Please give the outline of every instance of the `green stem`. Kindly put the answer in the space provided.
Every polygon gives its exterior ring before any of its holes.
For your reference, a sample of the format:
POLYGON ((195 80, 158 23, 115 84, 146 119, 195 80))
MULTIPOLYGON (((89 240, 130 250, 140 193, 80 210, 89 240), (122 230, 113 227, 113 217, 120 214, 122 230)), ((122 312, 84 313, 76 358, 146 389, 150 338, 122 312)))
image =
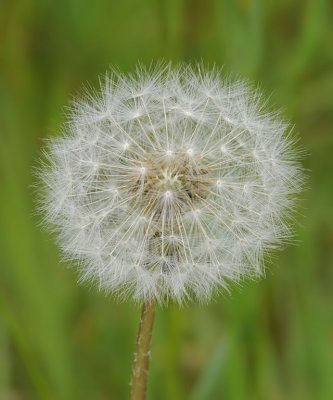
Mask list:
POLYGON ((153 327, 156 304, 153 302, 148 302, 143 304, 139 326, 133 362, 131 386, 131 400, 146 400, 149 365, 151 351, 152 331, 153 327))

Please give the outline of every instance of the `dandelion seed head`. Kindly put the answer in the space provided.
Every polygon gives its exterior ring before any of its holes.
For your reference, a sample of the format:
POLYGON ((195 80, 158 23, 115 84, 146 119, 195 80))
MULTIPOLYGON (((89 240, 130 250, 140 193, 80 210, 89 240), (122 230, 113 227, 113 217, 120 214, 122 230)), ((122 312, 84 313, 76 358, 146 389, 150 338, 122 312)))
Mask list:
POLYGON ((95 281, 101 289, 125 298, 130 296, 139 301, 155 300, 161 303, 172 299, 180 303, 196 297, 199 301, 209 300, 215 290, 226 289, 231 282, 259 276, 264 272, 264 252, 278 247, 290 237, 290 212, 293 208, 293 197, 302 187, 302 174, 293 140, 288 131, 288 127, 276 113, 265 112, 261 105, 260 94, 241 82, 232 83, 222 80, 218 70, 167 65, 153 69, 138 68, 135 74, 127 76, 116 72, 106 77, 99 94, 75 102, 63 137, 51 141, 47 155, 48 163, 41 171, 45 190, 43 204, 47 222, 52 224, 58 233, 62 249, 69 259, 78 260, 82 281, 95 281))

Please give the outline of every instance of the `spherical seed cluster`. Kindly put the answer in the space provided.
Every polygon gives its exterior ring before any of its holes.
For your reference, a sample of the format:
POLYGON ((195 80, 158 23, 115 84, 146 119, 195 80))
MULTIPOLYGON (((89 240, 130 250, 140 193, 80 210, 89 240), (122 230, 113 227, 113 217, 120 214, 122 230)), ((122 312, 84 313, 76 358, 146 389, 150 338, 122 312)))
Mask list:
POLYGON ((276 115, 262 111, 259 92, 253 92, 243 83, 222 82, 218 71, 205 71, 202 67, 192 68, 188 66, 173 67, 169 65, 153 71, 140 68, 132 75, 113 74, 106 78, 100 93, 75 103, 64 137, 51 141, 47 156, 50 162, 42 171, 46 189, 44 201, 48 221, 53 223, 59 235, 62 248, 69 258, 79 260, 82 279, 98 281, 99 287, 125 297, 131 295, 137 300, 156 300, 162 302, 171 299, 181 302, 194 296, 199 300, 208 300, 214 289, 226 288, 228 282, 263 274, 263 252, 278 245, 290 234, 285 214, 292 209, 292 195, 300 189, 301 175, 290 137, 285 134, 287 127, 276 115))

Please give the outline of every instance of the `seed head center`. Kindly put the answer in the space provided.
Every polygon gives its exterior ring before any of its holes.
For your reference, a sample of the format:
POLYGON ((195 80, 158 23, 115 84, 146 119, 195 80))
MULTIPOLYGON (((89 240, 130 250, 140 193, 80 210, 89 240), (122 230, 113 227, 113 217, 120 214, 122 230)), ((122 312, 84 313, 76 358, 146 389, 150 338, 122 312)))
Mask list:
POLYGON ((211 186, 211 180, 209 176, 209 170, 205 165, 205 161, 202 157, 193 155, 189 157, 187 149, 183 151, 174 152, 174 157, 171 159, 163 154, 158 154, 150 155, 140 162, 137 169, 130 177, 127 181, 130 185, 130 191, 136 193, 135 199, 136 205, 139 198, 143 209, 147 209, 163 207, 163 201, 168 199, 168 204, 175 204, 176 207, 182 210, 185 208, 191 208, 207 196, 211 186))

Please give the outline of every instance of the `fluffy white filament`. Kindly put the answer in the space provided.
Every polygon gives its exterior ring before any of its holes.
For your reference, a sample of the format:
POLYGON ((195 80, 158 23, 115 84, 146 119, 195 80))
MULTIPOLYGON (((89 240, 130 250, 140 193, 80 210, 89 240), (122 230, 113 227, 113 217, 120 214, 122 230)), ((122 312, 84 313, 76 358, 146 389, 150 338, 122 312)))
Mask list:
POLYGON ((85 99, 74 104, 64 138, 51 140, 47 157, 50 163, 41 170, 45 188, 44 207, 47 213, 47 220, 56 227, 63 250, 69 258, 78 260, 82 279, 97 282, 100 288, 124 297, 132 296, 137 300, 155 300, 162 302, 172 299, 181 302, 195 296, 200 301, 208 300, 215 289, 226 288, 229 282, 263 274, 263 253, 282 243, 290 234, 287 217, 293 205, 292 195, 300 189, 302 178, 292 140, 286 131, 288 126, 275 114, 263 112, 259 95, 242 82, 230 83, 222 81, 218 71, 206 71, 201 66, 197 67, 167 65, 153 70, 138 69, 132 76, 114 73, 106 78, 98 94, 88 95, 85 99))

